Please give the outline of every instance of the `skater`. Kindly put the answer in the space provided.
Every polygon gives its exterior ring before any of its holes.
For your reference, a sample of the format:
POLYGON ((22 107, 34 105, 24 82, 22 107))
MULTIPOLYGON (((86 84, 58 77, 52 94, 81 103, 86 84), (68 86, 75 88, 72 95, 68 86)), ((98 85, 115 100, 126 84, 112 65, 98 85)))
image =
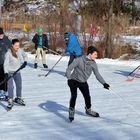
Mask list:
POLYGON ((65 53, 69 53, 70 54, 70 58, 68 64, 68 66, 72 63, 74 59, 78 57, 82 54, 82 49, 81 51, 80 45, 75 35, 74 34, 64 33, 64 37, 66 45, 66 48, 65 53))
POLYGON ((91 36, 93 40, 93 37, 96 37, 96 33, 97 35, 95 27, 94 28, 93 24, 90 24, 89 30, 90 36, 90 38, 91 36))
MULTIPOLYGON (((12 42, 12 46, 8 51, 5 56, 4 65, 5 78, 7 78, 11 75, 18 69, 21 67, 21 69, 25 68, 25 67, 27 64, 27 56, 23 50, 21 49, 20 48, 20 43, 18 39, 13 39, 12 42), (21 66, 22 61, 23 63, 21 66)), ((20 105, 26 106, 25 105, 25 104, 22 98, 22 80, 20 72, 19 72, 17 73, 13 76, 13 77, 8 80, 8 104, 7 108, 10 109, 12 109, 13 105, 14 102, 20 105), (13 81, 15 82, 16 88, 16 97, 14 100, 14 86, 13 81)))
POLYGON ((42 63, 44 68, 48 68, 48 66, 46 64, 46 50, 48 47, 48 39, 46 34, 43 34, 43 30, 40 26, 37 31, 37 35, 36 33, 32 40, 33 42, 34 44, 35 42, 36 56, 35 54, 34 68, 37 68, 38 64, 37 66, 38 62, 38 60, 40 56, 40 53, 42 58, 42 63))
POLYGON ((81 92, 83 95, 85 102, 85 110, 86 114, 90 115, 94 117, 99 117, 99 113, 96 112, 91 109, 91 99, 89 91, 89 87, 87 81, 90 76, 92 72, 93 71, 98 81, 103 85, 105 89, 109 89, 110 86, 106 83, 98 71, 98 69, 97 65, 95 61, 97 57, 98 50, 95 47, 91 46, 89 47, 88 48, 86 57, 85 55, 76 59, 71 63, 67 69, 66 74, 66 75, 68 79, 68 86, 70 87, 71 95, 70 103, 69 108, 69 117, 70 121, 74 120, 75 107, 77 95, 77 89, 79 88, 81 92))
MULTIPOLYGON (((11 46, 11 42, 8 38, 4 33, 3 28, 0 27, 0 81, 1 83, 4 79, 5 78, 3 65, 4 63, 4 58, 7 51, 11 46)), ((1 85, 0 86, 0 100, 7 100, 7 94, 6 96, 7 88, 7 83, 6 82, 1 85)))

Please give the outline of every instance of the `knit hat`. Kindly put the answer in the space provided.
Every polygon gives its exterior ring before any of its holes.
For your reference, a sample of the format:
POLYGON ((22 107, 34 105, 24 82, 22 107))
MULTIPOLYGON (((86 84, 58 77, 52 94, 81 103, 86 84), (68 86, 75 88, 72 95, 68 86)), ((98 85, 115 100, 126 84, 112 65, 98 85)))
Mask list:
POLYGON ((69 38, 69 34, 68 33, 64 33, 64 38, 69 38))
POLYGON ((4 29, 0 27, 0 34, 4 34, 3 30, 4 29))
POLYGON ((43 31, 43 30, 40 26, 37 30, 38 33, 42 33, 43 31))
POLYGON ((87 55, 90 54, 91 54, 96 51, 97 52, 99 51, 93 46, 89 46, 87 51, 87 55))

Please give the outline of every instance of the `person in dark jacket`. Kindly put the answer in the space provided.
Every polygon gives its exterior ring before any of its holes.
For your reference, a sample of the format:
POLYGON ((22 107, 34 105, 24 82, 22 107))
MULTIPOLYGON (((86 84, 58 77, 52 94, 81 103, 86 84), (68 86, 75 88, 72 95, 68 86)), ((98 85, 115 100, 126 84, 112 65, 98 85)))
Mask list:
POLYGON ((66 45, 65 53, 69 53, 70 57, 68 64, 68 66, 72 63, 75 58, 79 57, 82 53, 82 51, 79 43, 75 35, 74 34, 64 33, 64 37, 66 45))
MULTIPOLYGON (((11 42, 5 34, 4 35, 3 28, 0 27, 0 82, 2 82, 3 81, 5 77, 4 72, 4 67, 3 67, 5 56, 6 53, 11 46, 11 42)), ((0 99, 7 97, 4 95, 6 94, 2 94, 3 91, 5 93, 7 90, 7 83, 2 83, 4 84, 0 85, 0 89, 1 93, 0 99)))
POLYGON ((35 45, 36 53, 35 57, 34 68, 37 68, 38 60, 41 54, 42 59, 42 63, 44 67, 44 68, 48 68, 48 66, 46 64, 46 51, 45 51, 48 47, 48 39, 46 34, 43 34, 43 30, 40 26, 37 31, 37 35, 36 33, 32 40, 35 45))
POLYGON ((99 113, 96 112, 91 109, 91 100, 88 83, 87 82, 88 79, 92 73, 92 71, 95 75, 97 80, 103 85, 105 89, 109 89, 110 86, 105 81, 100 74, 98 70, 98 69, 97 65, 95 61, 97 57, 97 53, 98 51, 95 47, 92 46, 88 47, 87 55, 85 57, 85 55, 76 59, 71 63, 67 69, 66 74, 66 75, 68 79, 68 86, 70 87, 71 95, 70 103, 69 108, 69 117, 70 121, 73 121, 74 119, 75 106, 76 102, 77 94, 78 87, 83 95, 85 102, 85 106, 86 114, 90 115, 94 117, 99 117, 99 113))

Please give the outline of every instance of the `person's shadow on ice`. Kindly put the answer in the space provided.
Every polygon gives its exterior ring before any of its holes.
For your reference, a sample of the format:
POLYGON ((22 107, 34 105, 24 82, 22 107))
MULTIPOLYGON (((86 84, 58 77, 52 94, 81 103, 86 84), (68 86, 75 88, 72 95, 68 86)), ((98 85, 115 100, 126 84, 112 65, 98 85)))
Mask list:
MULTIPOLYGON (((48 100, 47 102, 39 104, 40 105, 38 106, 46 111, 54 113, 55 115, 59 117, 68 122, 69 121, 68 118, 68 110, 70 110, 66 107, 62 105, 57 103, 58 102, 50 101, 48 100), (61 113, 62 111, 67 112, 67 116, 63 115, 63 113, 61 113)), ((76 114, 83 115, 84 117, 85 114, 79 111, 76 111, 76 114)))

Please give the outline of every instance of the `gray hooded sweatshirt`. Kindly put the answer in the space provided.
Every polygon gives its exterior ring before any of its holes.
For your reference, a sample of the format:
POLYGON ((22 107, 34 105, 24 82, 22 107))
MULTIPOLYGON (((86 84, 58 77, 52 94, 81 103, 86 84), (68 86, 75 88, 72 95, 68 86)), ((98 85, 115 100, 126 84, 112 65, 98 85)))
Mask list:
POLYGON ((96 62, 90 59, 86 56, 81 56, 83 57, 80 57, 74 60, 73 63, 70 64, 66 71, 66 75, 68 79, 72 79, 82 83, 86 82, 92 73, 93 71, 95 75, 97 80, 102 84, 106 83, 105 81, 100 74, 98 70, 98 68, 96 62))
POLYGON ((19 48, 16 54, 17 54, 17 58, 15 58, 12 54, 11 50, 9 49, 5 56, 4 65, 4 72, 7 73, 13 73, 18 69, 19 69, 23 62, 26 61, 27 61, 27 56, 25 52, 21 49, 19 48))

